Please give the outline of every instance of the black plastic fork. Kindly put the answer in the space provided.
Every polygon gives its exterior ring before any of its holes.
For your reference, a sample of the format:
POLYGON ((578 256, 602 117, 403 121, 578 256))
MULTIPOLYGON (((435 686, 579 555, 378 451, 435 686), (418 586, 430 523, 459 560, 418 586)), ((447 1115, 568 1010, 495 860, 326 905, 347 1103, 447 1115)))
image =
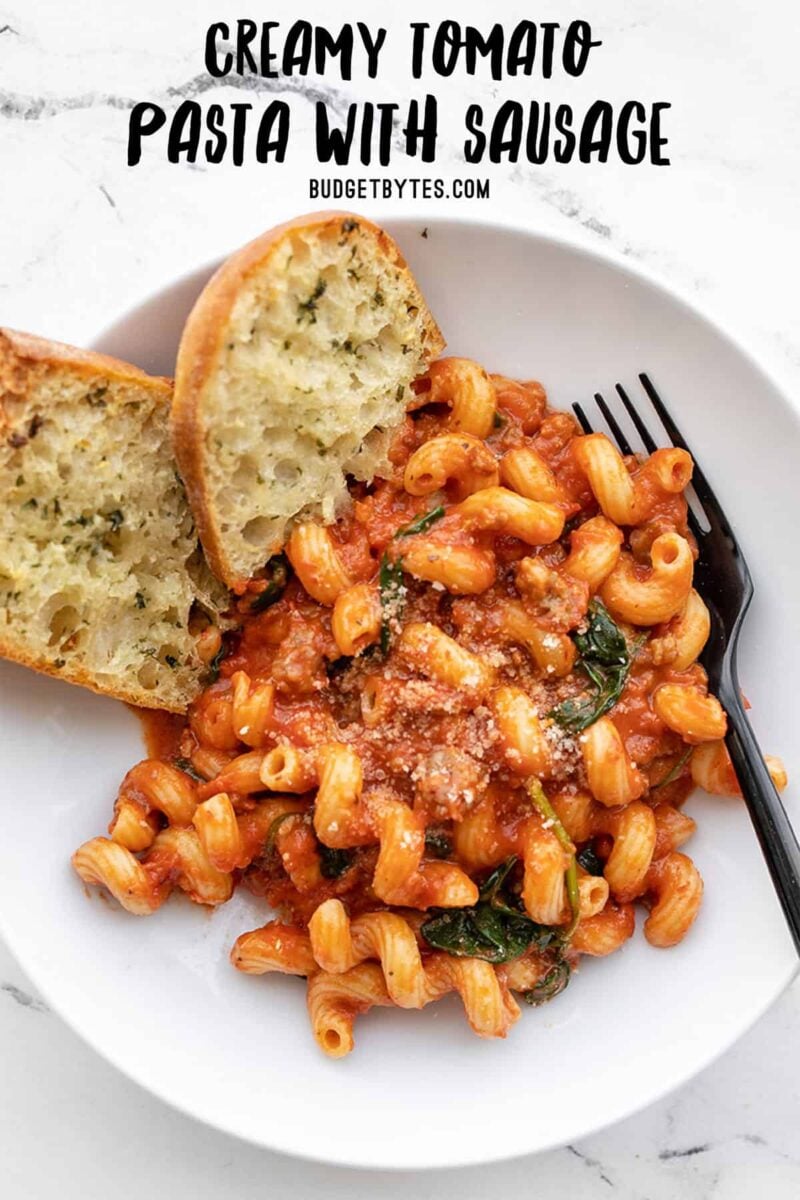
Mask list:
MULTIPOLYGON (((695 463, 692 486, 709 528, 705 529, 689 507, 689 524, 700 548, 694 583, 711 613, 711 633, 701 660, 708 674, 710 690, 717 695, 728 714, 727 746, 754 826, 776 890, 796 946, 800 953, 800 847, 768 770, 744 708, 737 673, 737 646, 743 622, 754 592, 752 578, 740 548, 723 511, 698 462, 646 373, 639 375, 640 382, 672 445, 690 452, 695 463)), ((659 448, 641 415, 620 383, 615 391, 648 453, 659 448)), ((593 397, 620 452, 627 455, 635 452, 607 401, 598 393, 593 397)), ((584 409, 577 403, 572 406, 585 433, 594 431, 584 409)))

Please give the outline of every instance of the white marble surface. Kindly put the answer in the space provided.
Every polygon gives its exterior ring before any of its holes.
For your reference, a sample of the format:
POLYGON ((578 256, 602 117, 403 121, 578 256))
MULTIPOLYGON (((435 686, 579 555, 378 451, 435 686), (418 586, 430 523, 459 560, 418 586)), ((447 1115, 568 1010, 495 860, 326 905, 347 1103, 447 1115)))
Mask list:
MULTIPOLYGON (((290 5, 284 0, 267 7, 197 0, 166 4, 161 0, 0 0, 0 323, 82 343, 155 287, 252 236, 278 219, 309 208, 307 177, 324 172, 310 161, 310 105, 297 80, 290 83, 296 130, 286 166, 169 166, 160 140, 135 170, 125 166, 127 111, 133 100, 211 94, 203 77, 202 36, 208 21, 246 15, 278 19, 363 19, 390 25, 390 40, 379 82, 325 82, 326 93, 339 102, 367 95, 383 101, 423 91, 406 77, 406 28, 377 3, 290 5)), ((360 203, 370 214, 450 212, 513 220, 616 249, 677 285, 766 361, 791 394, 800 385, 800 351, 795 280, 800 266, 800 166, 795 152, 800 106, 795 60, 800 46, 800 16, 790 0, 672 0, 588 0, 573 10, 549 0, 535 7, 499 2, 490 6, 493 19, 587 17, 603 41, 582 81, 501 85, 456 77, 435 86, 445 114, 439 162, 425 171, 398 158, 388 172, 370 168, 364 175, 469 175, 455 150, 458 116, 468 99, 502 96, 666 100, 672 167, 583 166, 491 168, 492 201, 360 203)), ((34 995, 20 968, 0 949, 0 1194, 45 1200, 66 1195, 135 1197, 149 1187, 179 1197, 282 1195, 376 1197, 481 1197, 511 1194, 589 1198, 613 1192, 624 1199, 745 1200, 768 1188, 771 1200, 788 1200, 800 1191, 800 1150, 796 1134, 800 1097, 800 988, 796 984, 737 1046, 682 1091, 640 1115, 572 1147, 498 1167, 412 1176, 340 1171, 273 1156, 197 1126, 151 1099, 97 1058, 34 995)), ((403 5, 404 20, 452 16, 451 5, 403 5)), ((214 90, 222 100, 237 98, 229 87, 214 90)), ((479 6, 462 3, 462 21, 479 6)))

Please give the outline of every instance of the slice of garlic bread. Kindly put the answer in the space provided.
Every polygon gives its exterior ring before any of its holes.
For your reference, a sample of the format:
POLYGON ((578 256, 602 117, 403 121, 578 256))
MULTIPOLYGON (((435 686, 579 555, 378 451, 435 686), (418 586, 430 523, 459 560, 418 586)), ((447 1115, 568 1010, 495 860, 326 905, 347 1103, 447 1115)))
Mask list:
POLYGON ((8 330, 0 332, 0 655, 137 705, 181 711, 200 689, 204 673, 188 623, 199 609, 213 618, 227 604, 227 592, 214 580, 202 555, 184 490, 176 473, 168 429, 171 384, 117 360, 8 330))
POLYGON ((387 234, 363 218, 344 213, 322 213, 300 218, 266 233, 229 258, 204 289, 187 321, 179 349, 172 414, 174 448, 209 562, 217 575, 233 588, 240 588, 285 541, 290 520, 300 514, 331 521, 347 501, 346 474, 366 480, 381 472, 391 431, 398 426, 412 397, 409 385, 444 348, 443 338, 397 246, 387 234))

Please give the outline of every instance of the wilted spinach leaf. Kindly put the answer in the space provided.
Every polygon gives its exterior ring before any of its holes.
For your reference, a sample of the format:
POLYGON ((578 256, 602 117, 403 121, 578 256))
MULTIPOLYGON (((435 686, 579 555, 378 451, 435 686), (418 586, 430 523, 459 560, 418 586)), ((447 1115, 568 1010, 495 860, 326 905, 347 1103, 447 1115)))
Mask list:
POLYGON ((188 758, 178 757, 173 760, 174 766, 191 777, 191 778, 200 783, 206 782, 204 778, 196 772, 191 762, 188 758))
MULTIPOLYGON (((325 879, 335 879, 345 873, 353 863, 355 855, 353 850, 334 849, 317 842, 320 864, 320 872, 325 879)), ((275 848, 277 834, 281 826, 286 822, 294 818, 303 817, 304 813, 298 810, 291 810, 278 815, 270 824, 264 846, 264 854, 269 855, 275 848)))
POLYGON ((209 661, 205 682, 208 684, 218 681, 220 670, 220 664, 227 654, 227 648, 223 642, 215 656, 209 661))
POLYGON ((552 1000, 565 989, 570 980, 571 970, 569 963, 563 958, 558 960, 541 980, 531 989, 523 994, 523 1000, 533 1006, 537 1006, 552 1000))
POLYGON ((481 887, 478 904, 464 908, 440 910, 421 925, 421 933, 429 945, 458 957, 477 957, 493 963, 502 963, 520 956, 532 947, 543 950, 559 937, 560 930, 535 923, 524 912, 519 896, 508 887, 508 877, 517 860, 513 855, 492 873, 481 887))
POLYGON ((572 915, 572 919, 566 929, 562 931, 563 936, 568 939, 574 931, 579 918, 580 906, 576 859, 574 846, 562 823, 547 797, 541 784, 535 777, 527 780, 526 789, 531 800, 543 819, 546 828, 550 829, 569 856, 568 864, 565 870, 565 882, 572 915))
POLYGON ((319 844, 320 867, 321 873, 325 879, 333 879, 338 878, 346 872, 353 864, 355 856, 353 851, 344 849, 335 849, 319 844))
POLYGON ((403 528, 397 530, 395 537, 407 537, 427 531, 433 524, 445 515, 445 508, 440 504, 427 513, 422 515, 403 528))
POLYGON ((269 827, 264 847, 264 854, 267 855, 274 849, 277 834, 280 827, 284 822, 301 814, 296 810, 291 810, 278 815, 274 818, 269 827))
POLYGON ((601 601, 595 598, 589 604, 589 627, 585 633, 576 634, 574 640, 579 653, 583 658, 598 662, 606 666, 622 665, 627 661, 628 653, 625 638, 601 601))
POLYGON ((691 756, 694 747, 690 746, 681 756, 664 777, 651 787, 651 791, 657 790, 666 786, 675 781, 679 776, 683 768, 691 756))
POLYGON ((576 856, 576 863, 586 872, 594 876, 602 876, 604 869, 604 863, 595 850, 593 843, 588 843, 576 856))
POLYGON ((431 827, 425 830, 425 852, 429 855, 436 858, 443 859, 449 858, 453 853, 453 847, 452 842, 447 833, 442 830, 431 827))
POLYGON ((564 728, 573 733, 582 732, 610 710, 618 700, 624 688, 635 653, 630 653, 623 635, 600 600, 594 598, 589 605, 589 626, 585 633, 575 635, 573 639, 580 655, 576 665, 586 674, 594 689, 593 694, 587 697, 566 700, 547 714, 564 728))
POLYGON ((266 610, 280 598, 288 581, 288 563, 286 558, 282 553, 272 557, 267 564, 266 569, 267 586, 254 597, 249 606, 249 614, 258 613, 266 610))

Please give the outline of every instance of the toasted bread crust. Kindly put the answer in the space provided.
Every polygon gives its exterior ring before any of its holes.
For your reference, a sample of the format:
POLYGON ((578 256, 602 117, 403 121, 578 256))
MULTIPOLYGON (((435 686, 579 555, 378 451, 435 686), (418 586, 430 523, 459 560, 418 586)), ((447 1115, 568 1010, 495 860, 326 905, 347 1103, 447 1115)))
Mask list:
POLYGON ((4 392, 19 392, 20 373, 38 364, 46 367, 67 366, 88 377, 97 374, 107 374, 120 382, 140 384, 159 394, 165 403, 169 403, 172 395, 172 381, 168 378, 150 375, 132 364, 98 352, 86 350, 43 338, 26 332, 0 327, 0 409, 4 392))
MULTIPOLYGON (((32 382, 52 370, 66 370, 90 380, 97 376, 122 384, 130 384, 148 391, 158 405, 170 406, 173 385, 169 379, 149 375, 134 365, 100 353, 85 350, 8 328, 0 328, 0 442, 4 438, 10 424, 6 404, 9 399, 24 398, 32 382)), ((0 634, 0 656, 34 670, 138 706, 184 712, 186 707, 178 703, 172 704, 134 682, 121 679, 99 683, 92 673, 75 661, 67 661, 61 668, 30 647, 0 634)), ((197 692, 202 688, 198 679, 197 692)))
POLYGON ((276 227, 250 242, 221 265, 201 293, 186 322, 178 353, 172 411, 173 447, 207 559, 215 574, 236 592, 248 581, 240 578, 229 560, 212 504, 203 464, 204 430, 201 410, 204 387, 218 359, 230 314, 244 283, 255 271, 263 269, 286 235, 297 231, 318 232, 351 219, 372 232, 388 262, 406 272, 411 291, 424 319, 431 359, 444 349, 444 339, 397 245, 389 235, 372 222, 354 214, 342 211, 324 211, 299 217, 276 227))
MULTIPOLYGON (((24 649, 12 642, 0 638, 0 657, 31 669, 37 672, 92 691, 97 694, 109 696, 136 707, 184 714, 187 706, 178 704, 170 704, 154 696, 152 692, 141 688, 129 688, 107 685, 100 686, 90 673, 75 666, 58 668, 43 658, 28 654, 24 649)), ((198 695, 202 688, 198 685, 198 695)))

